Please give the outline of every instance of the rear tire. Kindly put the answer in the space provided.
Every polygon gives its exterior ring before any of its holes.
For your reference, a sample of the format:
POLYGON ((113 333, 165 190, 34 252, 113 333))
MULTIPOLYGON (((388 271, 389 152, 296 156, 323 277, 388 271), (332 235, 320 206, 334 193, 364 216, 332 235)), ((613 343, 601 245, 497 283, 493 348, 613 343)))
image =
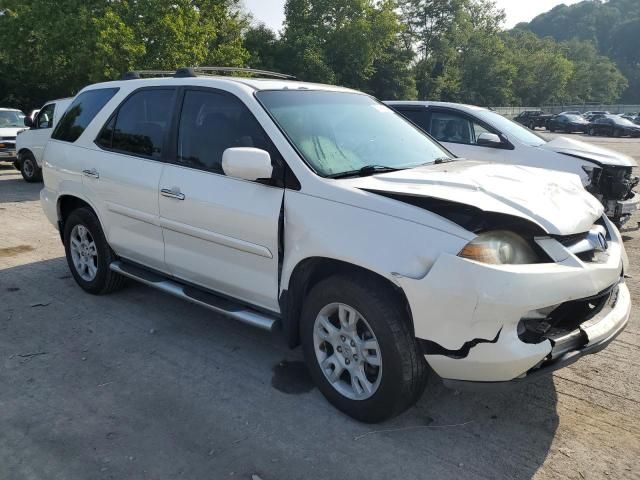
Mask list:
POLYGON ((29 183, 34 183, 42 181, 42 172, 41 168, 37 164, 35 158, 31 152, 26 152, 21 155, 20 166, 20 171, 22 175, 24 180, 29 183))
POLYGON ((68 265, 74 278, 80 287, 92 294, 106 294, 121 288, 126 278, 110 270, 109 266, 117 257, 108 245, 99 221, 93 211, 85 206, 73 211, 64 222, 64 245, 68 265))
POLYGON ((357 420, 369 423, 379 422, 399 414, 413 405, 423 392, 427 378, 427 364, 420 352, 410 325, 410 320, 406 308, 393 290, 377 280, 365 275, 350 277, 335 275, 319 282, 306 297, 301 315, 301 341, 307 365, 315 383, 326 398, 338 409, 357 420), (351 329, 346 325, 357 325, 351 329), (363 374, 365 383, 360 380, 363 374))

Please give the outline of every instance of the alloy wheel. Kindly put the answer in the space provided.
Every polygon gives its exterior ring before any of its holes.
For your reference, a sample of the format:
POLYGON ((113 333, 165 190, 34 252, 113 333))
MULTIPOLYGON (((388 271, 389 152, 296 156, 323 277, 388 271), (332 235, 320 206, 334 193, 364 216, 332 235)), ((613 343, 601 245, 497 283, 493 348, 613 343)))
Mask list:
POLYGON ((381 350, 375 334, 366 319, 354 308, 348 305, 340 303, 331 303, 320 310, 315 320, 313 332, 314 348, 316 359, 325 377, 332 387, 342 395, 353 400, 364 400, 374 395, 378 388, 382 377, 382 363, 381 350))
POLYGON ((94 280, 97 274, 98 268, 98 257, 96 244, 88 229, 84 225, 78 224, 73 227, 70 237, 70 251, 74 266, 79 276, 85 281, 90 282, 94 280))

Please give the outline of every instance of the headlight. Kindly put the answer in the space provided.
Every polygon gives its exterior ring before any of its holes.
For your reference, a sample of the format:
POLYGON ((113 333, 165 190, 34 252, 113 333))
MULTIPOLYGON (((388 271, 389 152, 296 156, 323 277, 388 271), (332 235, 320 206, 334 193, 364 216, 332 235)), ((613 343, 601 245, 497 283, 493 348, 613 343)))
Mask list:
POLYGON ((528 242, 518 235, 509 231, 497 230, 480 234, 480 235, 464 247, 458 256, 483 263, 500 265, 509 264, 527 264, 538 263, 540 259, 528 242))

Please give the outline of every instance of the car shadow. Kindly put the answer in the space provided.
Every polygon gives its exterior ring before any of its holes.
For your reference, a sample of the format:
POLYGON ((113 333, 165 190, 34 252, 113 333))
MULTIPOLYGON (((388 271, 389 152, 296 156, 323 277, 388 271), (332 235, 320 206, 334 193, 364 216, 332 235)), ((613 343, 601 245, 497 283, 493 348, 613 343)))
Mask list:
POLYGON ((288 349, 279 333, 264 333, 138 284, 129 283, 124 290, 105 296, 88 295, 75 284, 63 257, 0 270, 0 354, 2 358, 0 431, 5 449, 0 476, 15 478, 55 471, 63 479, 82 471, 85 477, 139 478, 148 477, 226 478, 232 471, 237 478, 291 479, 358 478, 378 479, 471 478, 532 478, 546 459, 558 425, 555 388, 551 377, 504 392, 482 393, 458 392, 444 388, 441 381, 433 375, 417 405, 399 417, 375 426, 356 422, 331 407, 309 380, 300 351, 288 349))
POLYGON ((19 202, 39 200, 39 193, 43 186, 43 183, 27 183, 22 177, 20 173, 12 165, 5 163, 0 163, 0 203, 19 202))

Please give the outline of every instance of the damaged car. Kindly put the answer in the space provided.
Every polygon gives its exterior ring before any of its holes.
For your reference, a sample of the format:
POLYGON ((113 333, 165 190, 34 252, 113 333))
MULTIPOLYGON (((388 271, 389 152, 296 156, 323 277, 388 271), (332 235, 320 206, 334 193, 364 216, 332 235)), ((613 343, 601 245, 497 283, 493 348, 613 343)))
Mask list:
POLYGON ((579 175, 585 188, 603 203, 608 217, 619 227, 623 226, 640 206, 640 195, 634 191, 640 180, 633 172, 638 163, 631 157, 615 151, 567 137, 558 137, 550 141, 495 112, 479 107, 445 102, 391 101, 386 103, 443 144, 457 156, 472 159, 537 167, 574 173, 579 175))
POLYGON ((89 86, 79 93, 57 125, 44 153, 44 187, 40 197, 46 217, 59 229, 69 268, 77 284, 92 295, 118 290, 130 278, 233 319, 268 331, 279 329, 292 349, 300 344, 315 385, 336 408, 361 421, 378 422, 403 412, 421 397, 431 370, 453 386, 482 386, 522 382, 561 367, 607 346, 626 326, 632 304, 625 279, 628 263, 620 233, 575 175, 522 166, 458 160, 425 133, 371 96, 344 88, 293 81, 262 71, 239 70, 242 76, 215 76, 216 69, 186 69, 164 78, 143 78, 138 71, 121 80, 89 86))

